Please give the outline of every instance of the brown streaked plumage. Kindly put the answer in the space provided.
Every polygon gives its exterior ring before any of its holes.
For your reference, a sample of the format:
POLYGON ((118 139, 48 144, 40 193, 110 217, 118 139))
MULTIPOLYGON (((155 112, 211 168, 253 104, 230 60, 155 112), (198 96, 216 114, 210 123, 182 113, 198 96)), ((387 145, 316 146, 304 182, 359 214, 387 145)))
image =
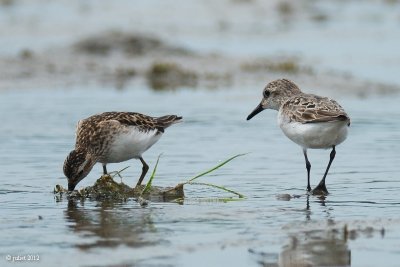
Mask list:
POLYGON ((333 121, 342 121, 349 120, 348 116, 342 107, 334 100, 325 97, 321 97, 316 95, 310 94, 301 94, 300 96, 296 95, 291 97, 283 103, 282 108, 283 112, 285 112, 290 121, 305 123, 328 122, 333 121))
POLYGON ((175 115, 168 115, 157 118, 138 113, 130 112, 104 112, 79 121, 76 130, 76 141, 75 148, 67 157, 64 163, 63 170, 68 179, 69 190, 73 190, 78 182, 88 175, 95 163, 99 162, 103 164, 103 173, 107 174, 106 163, 112 163, 121 162, 129 159, 136 158, 141 161, 143 166, 141 175, 137 184, 140 185, 149 168, 142 157, 142 153, 152 146, 161 136, 167 127, 180 121, 183 118, 175 115))

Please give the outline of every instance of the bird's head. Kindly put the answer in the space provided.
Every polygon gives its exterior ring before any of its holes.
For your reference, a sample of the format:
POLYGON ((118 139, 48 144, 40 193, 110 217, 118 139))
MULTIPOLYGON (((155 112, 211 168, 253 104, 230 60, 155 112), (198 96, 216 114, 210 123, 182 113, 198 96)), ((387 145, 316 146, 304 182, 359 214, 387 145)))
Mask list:
POLYGON ((90 154, 84 151, 76 150, 72 150, 69 154, 65 160, 63 168, 64 173, 68 180, 68 191, 73 191, 78 183, 89 174, 89 173, 96 162, 91 156, 90 154))
POLYGON ((290 97, 297 94, 301 93, 300 89, 292 81, 285 79, 279 79, 271 82, 267 84, 263 90, 262 99, 259 105, 248 115, 247 120, 249 120, 256 115, 265 109, 270 109, 279 110, 280 106, 290 97))

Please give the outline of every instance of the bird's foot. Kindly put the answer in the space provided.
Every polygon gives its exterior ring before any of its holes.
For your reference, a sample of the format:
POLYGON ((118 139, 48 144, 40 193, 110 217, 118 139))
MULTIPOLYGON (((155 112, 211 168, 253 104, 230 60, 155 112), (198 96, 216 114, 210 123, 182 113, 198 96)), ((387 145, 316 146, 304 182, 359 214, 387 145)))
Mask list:
POLYGON ((313 189, 310 193, 313 195, 321 196, 325 196, 329 194, 329 193, 326 187, 325 183, 321 183, 313 189))

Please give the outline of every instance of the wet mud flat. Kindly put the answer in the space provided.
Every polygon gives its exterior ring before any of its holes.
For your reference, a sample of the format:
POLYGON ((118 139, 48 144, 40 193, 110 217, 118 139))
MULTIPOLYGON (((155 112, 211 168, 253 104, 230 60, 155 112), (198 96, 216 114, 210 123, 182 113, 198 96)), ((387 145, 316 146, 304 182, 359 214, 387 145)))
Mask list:
POLYGON ((263 86, 266 81, 284 77, 295 80, 306 87, 318 84, 318 88, 322 90, 344 91, 351 94, 363 96, 371 94, 388 94, 399 92, 400 88, 390 83, 386 84, 370 82, 355 79, 347 74, 329 71, 322 72, 298 56, 249 57, 199 53, 174 44, 169 44, 154 36, 140 33, 117 31, 106 31, 77 41, 68 47, 56 47, 40 52, 36 52, 27 48, 23 50, 16 56, 0 56, 0 67, 4 70, 0 75, 1 80, 0 89, 36 88, 41 87, 71 87, 79 85, 94 85, 102 87, 114 87, 118 89, 133 88, 137 85, 145 83, 153 90, 174 90, 182 88, 206 88, 210 89, 247 86, 263 86))

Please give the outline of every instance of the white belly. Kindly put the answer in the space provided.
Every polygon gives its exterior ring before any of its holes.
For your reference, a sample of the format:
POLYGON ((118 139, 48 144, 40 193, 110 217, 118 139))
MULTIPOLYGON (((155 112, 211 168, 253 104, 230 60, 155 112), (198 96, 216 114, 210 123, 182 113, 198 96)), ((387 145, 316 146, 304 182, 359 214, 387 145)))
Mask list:
POLYGON ((116 163, 128 160, 133 158, 137 158, 141 157, 143 153, 159 140, 162 134, 161 133, 157 134, 157 130, 153 130, 146 132, 140 131, 135 127, 130 127, 126 130, 116 136, 113 143, 111 144, 108 152, 103 159, 99 161, 102 163, 116 163))
POLYGON ((286 136, 291 140, 304 148, 313 148, 318 149, 329 148, 333 146, 342 143, 346 139, 347 135, 348 122, 346 121, 319 122, 315 123, 305 123, 305 124, 297 122, 286 122, 278 118, 278 122, 280 127, 286 136))

